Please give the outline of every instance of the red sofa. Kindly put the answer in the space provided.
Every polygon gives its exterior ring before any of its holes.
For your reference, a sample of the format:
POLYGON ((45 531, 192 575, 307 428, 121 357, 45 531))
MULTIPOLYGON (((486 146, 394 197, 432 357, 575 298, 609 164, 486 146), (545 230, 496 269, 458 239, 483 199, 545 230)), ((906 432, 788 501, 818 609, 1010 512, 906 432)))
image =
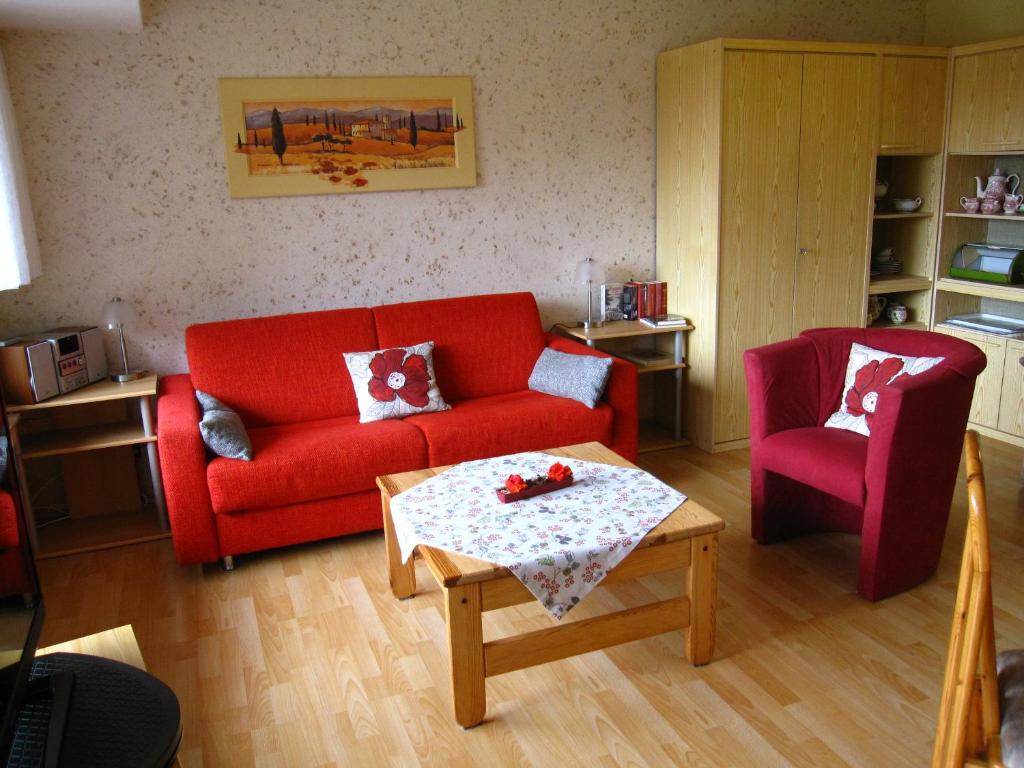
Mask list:
POLYGON ((534 296, 528 293, 511 293, 226 321, 190 326, 185 333, 189 373, 162 377, 158 402, 158 448, 176 555, 181 564, 209 562, 243 553, 379 528, 383 525, 376 476, 504 454, 597 440, 631 461, 637 452, 636 369, 616 358, 603 399, 593 411, 574 401, 530 391, 526 382, 544 346, 577 354, 606 356, 577 343, 544 333, 534 296), (434 365, 440 391, 452 409, 360 425, 354 390, 341 353, 411 345, 434 340, 434 365), (208 457, 198 429, 200 410, 194 392, 198 389, 211 394, 239 412, 253 443, 252 462, 208 457))

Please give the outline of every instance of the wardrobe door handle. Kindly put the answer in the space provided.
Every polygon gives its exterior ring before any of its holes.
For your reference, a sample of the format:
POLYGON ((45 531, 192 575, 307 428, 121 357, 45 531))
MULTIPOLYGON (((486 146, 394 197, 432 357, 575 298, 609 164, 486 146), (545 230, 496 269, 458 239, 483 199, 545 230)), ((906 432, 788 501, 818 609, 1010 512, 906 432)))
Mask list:
POLYGON ((801 255, 807 255, 810 253, 809 249, 805 248, 799 248, 798 252, 800 256, 801 255))

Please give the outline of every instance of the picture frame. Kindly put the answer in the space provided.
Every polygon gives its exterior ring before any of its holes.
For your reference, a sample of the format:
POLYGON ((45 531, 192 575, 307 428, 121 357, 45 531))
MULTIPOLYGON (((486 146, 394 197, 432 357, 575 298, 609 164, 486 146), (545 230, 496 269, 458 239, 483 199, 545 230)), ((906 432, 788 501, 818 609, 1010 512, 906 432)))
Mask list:
POLYGON ((220 78, 219 89, 224 147, 231 198, 327 194, 465 187, 476 187, 475 138, 471 77, 296 77, 292 78, 220 78))

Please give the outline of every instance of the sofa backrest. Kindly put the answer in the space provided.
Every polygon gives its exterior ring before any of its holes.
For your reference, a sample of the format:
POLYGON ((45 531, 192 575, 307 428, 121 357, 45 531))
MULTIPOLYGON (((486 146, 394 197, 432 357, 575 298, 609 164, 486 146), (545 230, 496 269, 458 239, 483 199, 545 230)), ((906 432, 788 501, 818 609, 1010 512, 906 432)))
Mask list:
POLYGON ((358 413, 353 386, 341 353, 378 349, 373 316, 367 307, 234 320, 193 325, 186 329, 186 349, 192 383, 195 388, 213 395, 238 411, 247 426, 258 426, 308 421, 358 413))
POLYGON ((426 341, 435 341, 434 365, 440 391, 446 400, 453 401, 525 390, 531 372, 544 346, 544 336, 536 301, 532 294, 524 292, 463 297, 380 306, 372 309, 381 348, 407 346, 426 341))

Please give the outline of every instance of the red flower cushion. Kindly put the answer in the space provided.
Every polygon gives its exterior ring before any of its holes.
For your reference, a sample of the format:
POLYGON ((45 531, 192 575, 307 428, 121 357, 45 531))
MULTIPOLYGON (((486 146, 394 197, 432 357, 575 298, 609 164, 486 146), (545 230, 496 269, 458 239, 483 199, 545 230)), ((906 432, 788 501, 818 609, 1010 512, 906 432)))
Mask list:
POLYGON ((910 357, 887 352, 852 342, 840 408, 827 419, 823 426, 849 430, 870 437, 870 428, 879 398, 890 384, 903 377, 916 375, 928 370, 943 361, 944 357, 910 357))
POLYGON ((345 353, 344 357, 355 390, 360 416, 360 422, 364 423, 428 412, 449 410, 437 386, 432 361, 433 342, 426 342, 415 346, 355 353, 345 353))

